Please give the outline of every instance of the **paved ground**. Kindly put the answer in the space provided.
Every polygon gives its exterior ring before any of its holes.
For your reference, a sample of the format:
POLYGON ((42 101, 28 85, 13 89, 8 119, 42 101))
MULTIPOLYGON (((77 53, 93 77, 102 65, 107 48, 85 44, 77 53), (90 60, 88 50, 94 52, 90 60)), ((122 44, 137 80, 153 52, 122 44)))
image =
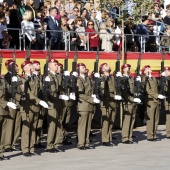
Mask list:
POLYGON ((165 125, 159 125, 158 136, 163 140, 155 142, 150 142, 146 141, 145 128, 147 127, 141 127, 134 130, 134 134, 138 137, 134 139, 140 142, 137 144, 130 145, 120 144, 120 130, 114 131, 113 136, 117 138, 114 142, 119 143, 118 146, 112 147, 107 147, 101 146, 100 137, 100 131, 96 130, 92 131, 98 135, 92 138, 93 142, 96 147, 96 150, 89 150, 81 151, 76 148, 76 143, 75 136, 71 139, 74 143, 73 145, 65 147, 66 151, 65 153, 47 153, 39 149, 38 152, 41 153, 41 156, 37 156, 26 158, 22 156, 21 152, 16 152, 6 153, 4 154, 10 156, 10 161, 0 161, 0 170, 149 170, 153 169, 155 170, 159 169, 168 170, 170 169, 170 139, 165 139, 165 125))

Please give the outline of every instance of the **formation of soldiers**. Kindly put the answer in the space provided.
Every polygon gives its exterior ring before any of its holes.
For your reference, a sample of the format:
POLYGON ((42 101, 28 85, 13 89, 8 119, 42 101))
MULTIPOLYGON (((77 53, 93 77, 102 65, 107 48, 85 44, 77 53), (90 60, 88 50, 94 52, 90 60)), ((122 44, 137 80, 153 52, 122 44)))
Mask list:
POLYGON ((134 78, 130 77, 131 64, 126 64, 122 65, 121 70, 114 75, 111 74, 110 66, 106 63, 99 65, 99 71, 94 73, 92 78, 88 73, 85 63, 79 63, 75 65, 75 70, 71 73, 67 70, 63 70, 63 65, 53 58, 49 58, 44 68, 45 72, 43 77, 40 73, 40 62, 36 60, 31 61, 27 60, 20 65, 23 72, 23 76, 18 76, 18 66, 13 59, 5 61, 5 65, 8 71, 0 80, 0 160, 5 160, 10 158, 5 157, 3 153, 18 150, 15 146, 18 138, 21 136, 21 149, 24 156, 27 157, 39 155, 34 149, 38 147, 44 147, 41 143, 41 139, 44 116, 47 118, 47 145, 45 151, 50 153, 61 152, 65 151, 59 147, 65 144, 72 144, 67 139, 68 124, 70 120, 71 108, 75 107, 78 116, 77 131, 78 140, 77 146, 79 150, 96 149, 90 142, 89 137, 91 129, 91 124, 95 111, 97 105, 99 105, 102 112, 101 129, 101 138, 103 146, 115 146, 116 144, 112 143, 112 129, 116 114, 118 104, 122 104, 122 144, 130 144, 137 143, 132 140, 133 125, 134 127, 136 109, 139 104, 145 104, 147 116, 146 123, 147 141, 157 141, 156 133, 158 125, 161 100, 165 104, 167 138, 170 138, 170 67, 165 67, 161 77, 163 77, 163 87, 164 95, 159 90, 159 83, 152 75, 152 68, 148 65, 144 66, 141 71, 141 75, 134 78))

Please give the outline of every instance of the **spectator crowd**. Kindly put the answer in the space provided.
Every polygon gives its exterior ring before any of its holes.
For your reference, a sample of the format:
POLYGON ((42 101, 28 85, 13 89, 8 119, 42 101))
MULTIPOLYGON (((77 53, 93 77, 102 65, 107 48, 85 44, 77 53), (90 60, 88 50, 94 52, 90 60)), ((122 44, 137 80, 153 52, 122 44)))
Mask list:
POLYGON ((142 16, 131 17, 129 11, 127 11, 128 15, 124 20, 124 25, 122 28, 122 22, 120 18, 120 9, 118 3, 111 3, 107 2, 107 5, 103 5, 100 1, 68 0, 69 1, 57 0, 5 0, 1 0, 0 7, 0 47, 1 49, 17 48, 26 49, 43 50, 48 46, 50 46, 51 50, 67 50, 65 49, 74 50, 76 46, 80 51, 84 51, 88 50, 92 51, 96 51, 98 47, 102 51, 115 51, 122 46, 122 38, 124 35, 125 41, 125 51, 138 51, 143 50, 147 52, 157 52, 161 46, 166 47, 170 47, 170 4, 165 6, 158 1, 155 1, 152 12, 142 16), (107 6, 107 10, 103 7, 107 6))

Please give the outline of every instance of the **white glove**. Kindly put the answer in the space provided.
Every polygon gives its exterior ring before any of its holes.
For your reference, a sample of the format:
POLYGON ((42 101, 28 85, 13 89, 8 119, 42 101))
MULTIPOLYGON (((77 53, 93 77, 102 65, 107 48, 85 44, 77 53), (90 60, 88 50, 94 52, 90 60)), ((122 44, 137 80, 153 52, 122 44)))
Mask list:
POLYGON ((158 94, 158 99, 165 99, 166 97, 160 94, 158 94))
POLYGON ((141 103, 141 100, 138 98, 134 98, 133 102, 137 103, 141 103))
POLYGON ((100 100, 95 97, 94 96, 93 102, 96 103, 100 103, 100 100))
POLYGON ((64 100, 69 100, 69 97, 65 95, 59 95, 59 99, 64 100))
POLYGON ((93 96, 91 97, 96 98, 96 95, 94 94, 91 95, 93 96))
POLYGON ((122 77, 122 73, 121 72, 117 72, 116 75, 116 77, 122 77))
POLYGON ((7 106, 13 109, 16 109, 17 107, 17 105, 15 103, 11 102, 7 102, 7 106))
POLYGON ((94 76, 94 77, 99 78, 100 76, 100 74, 99 73, 95 73, 94 76))
POLYGON ((18 80, 19 79, 15 76, 12 77, 12 82, 17 82, 18 80))
POLYGON ((141 78, 142 77, 138 76, 136 77, 136 81, 137 81, 141 82, 141 78))
POLYGON ((64 71, 64 76, 70 76, 70 72, 68 71, 64 71))
POLYGON ((73 72, 72 75, 76 77, 78 77, 78 73, 77 72, 73 72))
POLYGON ((77 100, 76 99, 75 93, 70 93, 70 94, 69 98, 73 100, 77 100))
POLYGON ((115 95, 114 99, 117 100, 122 100, 122 97, 119 95, 115 95))
POLYGON ((39 103, 42 107, 47 108, 48 108, 48 104, 44 101, 42 99, 39 103))
POLYGON ((163 72, 162 71, 161 76, 165 76, 165 72, 163 72))
POLYGON ((46 82, 50 82, 50 77, 48 76, 46 76, 45 79, 46 82))

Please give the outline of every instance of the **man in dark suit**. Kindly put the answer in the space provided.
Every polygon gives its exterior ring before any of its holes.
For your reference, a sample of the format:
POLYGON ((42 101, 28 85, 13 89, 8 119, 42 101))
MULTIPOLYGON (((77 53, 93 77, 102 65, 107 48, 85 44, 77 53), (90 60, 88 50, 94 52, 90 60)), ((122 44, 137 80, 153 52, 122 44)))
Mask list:
POLYGON ((52 50, 56 50, 58 49, 58 45, 59 33, 56 31, 59 30, 59 24, 57 20, 56 19, 57 11, 55 7, 51 7, 49 10, 49 15, 50 13, 49 17, 45 18, 44 22, 47 24, 47 30, 52 30, 54 31, 47 32, 47 37, 49 38, 50 42, 51 51, 52 50))

